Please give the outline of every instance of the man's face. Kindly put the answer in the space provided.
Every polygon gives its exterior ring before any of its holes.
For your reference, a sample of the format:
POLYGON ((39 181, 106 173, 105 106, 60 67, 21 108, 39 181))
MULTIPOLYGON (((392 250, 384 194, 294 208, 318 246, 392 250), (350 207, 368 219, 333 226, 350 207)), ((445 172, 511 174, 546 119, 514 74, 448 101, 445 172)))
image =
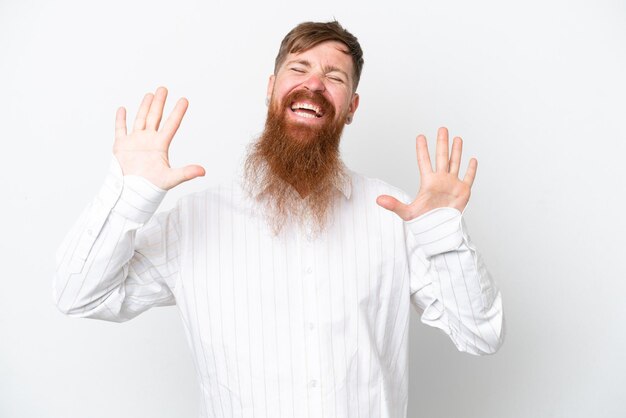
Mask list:
POLYGON ((353 92, 353 65, 351 56, 346 53, 347 48, 344 44, 334 41, 329 41, 318 45, 308 50, 294 54, 288 54, 275 75, 270 76, 267 93, 270 98, 270 104, 276 112, 280 113, 284 121, 296 129, 301 129, 307 131, 315 131, 324 126, 335 123, 343 124, 350 122, 358 106, 359 98, 357 94, 353 92))

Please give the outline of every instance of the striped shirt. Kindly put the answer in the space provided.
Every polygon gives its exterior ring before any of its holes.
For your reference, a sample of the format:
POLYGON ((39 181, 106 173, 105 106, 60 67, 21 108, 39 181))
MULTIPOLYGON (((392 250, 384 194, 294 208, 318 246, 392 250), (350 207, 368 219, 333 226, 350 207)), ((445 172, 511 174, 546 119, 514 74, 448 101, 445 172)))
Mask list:
POLYGON ((408 330, 411 304, 421 315, 422 322, 445 331, 459 350, 475 354, 494 353, 502 343, 502 310, 500 293, 467 235, 458 209, 438 208, 408 223, 374 203, 378 194, 391 194, 407 202, 409 196, 381 181, 350 173, 348 186, 341 189, 333 209, 333 221, 322 233, 312 234, 306 225, 290 226, 275 236, 255 203, 237 182, 228 187, 219 187, 184 197, 173 210, 153 215, 166 193, 138 176, 123 176, 115 160, 103 187, 70 232, 58 252, 58 268, 54 283, 54 298, 60 310, 68 315, 123 322, 154 306, 177 305, 187 334, 202 390, 201 417, 368 417, 406 417, 408 398, 408 330))

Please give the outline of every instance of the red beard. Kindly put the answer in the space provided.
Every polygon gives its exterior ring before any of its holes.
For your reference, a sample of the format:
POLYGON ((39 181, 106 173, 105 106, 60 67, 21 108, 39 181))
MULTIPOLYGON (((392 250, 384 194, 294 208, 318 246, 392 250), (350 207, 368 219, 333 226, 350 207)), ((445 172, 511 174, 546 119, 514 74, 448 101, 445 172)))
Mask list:
POLYGON ((245 178, 248 189, 264 207, 268 222, 277 235, 288 221, 307 222, 318 232, 324 229, 330 217, 333 202, 338 192, 337 186, 346 176, 339 152, 339 144, 345 121, 345 116, 335 120, 335 110, 332 104, 320 94, 305 90, 298 90, 286 96, 282 102, 271 103, 269 109, 264 131, 258 141, 252 145, 245 164, 245 178), (291 112, 291 104, 300 99, 304 99, 319 106, 322 110, 325 123, 318 125, 294 122, 288 119, 287 112, 291 112))

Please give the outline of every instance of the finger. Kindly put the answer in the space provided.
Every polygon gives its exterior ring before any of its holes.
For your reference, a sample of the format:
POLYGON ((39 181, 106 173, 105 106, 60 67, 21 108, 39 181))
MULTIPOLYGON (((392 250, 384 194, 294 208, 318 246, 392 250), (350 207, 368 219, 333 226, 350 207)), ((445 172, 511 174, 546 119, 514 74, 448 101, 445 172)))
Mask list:
POLYGON ((461 137, 455 137, 453 140, 451 155, 450 160, 449 171, 451 174, 458 175, 460 168, 461 159, 462 153, 462 149, 463 143, 461 137))
POLYGON ((184 115, 188 107, 188 101, 184 98, 179 99, 167 120, 164 123, 162 131, 165 135, 169 144, 178 129, 180 125, 184 115))
POLYGON ((144 97, 137 113, 133 127, 133 131, 145 129, 146 123, 146 117, 148 112, 150 108, 151 103, 154 97, 152 93, 147 93, 144 97))
POLYGON ((198 165, 189 165, 184 167, 178 168, 171 170, 168 187, 167 188, 168 190, 182 183, 193 179, 205 175, 205 170, 202 166, 198 165))
POLYGON ((146 129, 157 130, 159 126, 162 116, 165 103, 167 96, 167 89, 164 87, 159 87, 156 91, 152 102, 146 119, 146 129))
POLYGON ((448 172, 449 168, 449 157, 448 130, 444 127, 440 127, 437 134, 436 155, 436 172, 448 172))
POLYGON ((468 168, 464 177, 463 182, 467 184, 471 187, 473 183, 476 176, 477 169, 477 165, 478 165, 477 161, 475 158, 471 158, 469 163, 468 168))
POLYGON ((410 211, 408 205, 405 204, 393 197, 388 195, 379 195, 376 201, 378 205, 397 214, 399 216, 404 220, 408 220, 410 217, 410 211))
POLYGON ((126 109, 123 107, 119 107, 116 113, 115 130, 115 138, 121 138, 127 136, 126 117, 126 109))
POLYGON ((419 135, 416 139, 416 149, 417 159, 420 175, 422 178, 429 174, 433 171, 427 144, 427 141, 424 135, 419 135))

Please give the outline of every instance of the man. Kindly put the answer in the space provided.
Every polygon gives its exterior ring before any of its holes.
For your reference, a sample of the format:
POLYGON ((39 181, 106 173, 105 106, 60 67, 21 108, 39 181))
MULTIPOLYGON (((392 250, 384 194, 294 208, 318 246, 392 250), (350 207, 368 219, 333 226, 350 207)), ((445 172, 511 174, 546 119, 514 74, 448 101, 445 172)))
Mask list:
POLYGON ((449 154, 447 129, 438 131, 435 167, 431 166, 425 137, 417 137, 417 155, 422 185, 412 203, 404 193, 384 183, 349 171, 341 162, 337 149, 343 126, 352 122, 360 100, 356 90, 364 59, 357 39, 336 22, 299 24, 283 40, 268 87, 268 116, 264 133, 250 149, 242 182, 185 197, 174 210, 153 216, 167 189, 204 174, 204 168, 194 165, 173 169, 168 164, 168 147, 185 113, 187 101, 181 98, 159 131, 166 94, 164 87, 144 97, 130 134, 126 130, 125 109, 117 110, 113 168, 100 193, 75 226, 60 250, 54 297, 60 310, 71 316, 126 321, 151 307, 177 304, 192 349, 201 386, 203 417, 358 417, 405 417, 407 413, 408 328, 411 303, 421 314, 422 322, 442 329, 460 350, 476 354, 495 353, 502 341, 501 296, 464 231, 460 216, 468 201, 477 166, 473 158, 462 181, 459 177, 462 140, 455 137, 449 154))

